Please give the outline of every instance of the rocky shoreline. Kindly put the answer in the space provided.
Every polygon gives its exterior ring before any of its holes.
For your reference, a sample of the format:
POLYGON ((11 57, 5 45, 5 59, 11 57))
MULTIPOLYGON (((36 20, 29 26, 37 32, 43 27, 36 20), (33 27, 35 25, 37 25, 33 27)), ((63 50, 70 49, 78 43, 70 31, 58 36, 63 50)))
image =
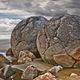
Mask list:
POLYGON ((0 80, 80 80, 80 34, 80 16, 75 15, 63 14, 59 14, 61 15, 56 15, 52 18, 49 20, 41 16, 36 16, 30 17, 21 21, 21 22, 17 24, 15 28, 13 30, 11 36, 11 48, 9 48, 6 52, 6 56, 5 56, 2 54, 0 54, 0 80))
POLYGON ((42 59, 38 58, 40 59, 36 59, 32 61, 23 63, 18 63, 13 56, 14 60, 13 58, 10 62, 6 57, 4 57, 1 53, 0 58, 0 80, 80 80, 80 68, 65 68, 60 65, 55 66, 44 62, 43 63, 42 59))

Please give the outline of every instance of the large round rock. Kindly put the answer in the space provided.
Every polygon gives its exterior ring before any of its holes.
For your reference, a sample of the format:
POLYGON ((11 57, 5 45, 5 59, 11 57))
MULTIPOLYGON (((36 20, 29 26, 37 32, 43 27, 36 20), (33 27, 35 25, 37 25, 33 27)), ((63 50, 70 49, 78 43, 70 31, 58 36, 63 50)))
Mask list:
POLYGON ((66 14, 64 15, 57 15, 48 21, 46 25, 38 32, 37 41, 37 45, 38 51, 39 51, 41 56, 43 60, 49 63, 57 63, 62 65, 66 67, 70 67, 74 66, 77 60, 80 60, 80 52, 78 52, 80 48, 79 49, 80 45, 80 16, 66 14), (76 52, 74 53, 73 53, 74 51, 76 52), (78 50, 76 51, 74 50, 78 50), (79 53, 76 53, 77 52, 79 53))
POLYGON ((17 24, 17 26, 13 29, 11 37, 11 47, 13 52, 15 56, 18 56, 18 53, 23 50, 28 50, 32 52, 37 56, 35 57, 39 57, 40 56, 37 50, 36 43, 37 32, 38 32, 41 27, 44 27, 42 26, 46 23, 47 19, 43 17, 39 16, 32 16, 34 17, 30 17, 21 21, 21 22, 17 24))

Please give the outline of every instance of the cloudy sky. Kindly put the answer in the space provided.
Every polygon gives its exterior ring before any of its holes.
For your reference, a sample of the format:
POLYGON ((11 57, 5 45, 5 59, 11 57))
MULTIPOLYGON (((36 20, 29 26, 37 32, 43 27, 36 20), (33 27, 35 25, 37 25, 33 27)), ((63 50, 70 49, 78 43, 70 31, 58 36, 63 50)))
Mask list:
MULTIPOLYGON (((17 23, 23 19, 24 18, 26 18, 30 16, 39 15, 45 16, 45 17, 49 18, 53 16, 58 13, 63 14, 61 13, 66 13, 80 15, 80 0, 0 0, 0 45, 3 45, 4 42, 1 41, 10 39, 10 36, 11 32, 17 23)), ((8 42, 4 43, 7 44, 7 43, 8 42)))
POLYGON ((25 16, 30 15, 40 15, 49 16, 53 16, 55 12, 59 12, 59 13, 63 12, 67 12, 71 14, 78 14, 78 16, 80 12, 79 7, 80 9, 80 0, 0 0, 0 10, 5 12, 9 12, 14 14, 23 15, 28 14, 25 16))

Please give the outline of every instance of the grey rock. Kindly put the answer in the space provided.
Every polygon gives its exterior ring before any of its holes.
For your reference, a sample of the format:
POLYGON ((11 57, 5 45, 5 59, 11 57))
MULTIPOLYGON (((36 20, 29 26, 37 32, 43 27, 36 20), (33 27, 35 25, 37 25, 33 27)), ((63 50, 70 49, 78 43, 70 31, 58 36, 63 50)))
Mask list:
POLYGON ((59 65, 58 66, 54 66, 50 69, 48 71, 55 76, 56 76, 57 73, 63 69, 63 67, 59 65))
POLYGON ((31 80, 32 80, 39 75, 39 70, 35 67, 31 65, 29 65, 24 71, 22 75, 22 79, 31 80))
POLYGON ((17 56, 18 56, 19 52, 24 50, 28 50, 33 53, 35 53, 33 54, 37 57, 40 57, 38 50, 37 51, 36 40, 37 34, 41 27, 43 27, 43 26, 47 21, 47 19, 43 17, 39 16, 32 16, 34 17, 30 17, 28 18, 23 20, 18 24, 17 25, 13 30, 11 36, 11 47, 14 55, 17 56))
POLYGON ((10 62, 7 58, 7 57, 2 54, 0 54, 0 68, 4 67, 5 64, 10 64, 10 62))
POLYGON ((20 70, 23 71, 30 65, 35 66, 39 71, 43 72, 48 70, 53 67, 53 65, 46 63, 43 62, 42 59, 35 59, 34 61, 25 63, 24 64, 12 65, 12 67, 20 70))
POLYGON ((4 80, 5 79, 0 78, 0 80, 4 80))
MULTIPOLYGON (((53 59, 53 55, 64 54, 70 55, 69 57, 72 57, 72 59, 76 60, 69 54, 74 50, 74 49, 80 47, 80 34, 79 36, 80 32, 80 16, 74 15, 64 14, 66 15, 59 15, 55 17, 54 17, 48 21, 46 25, 38 32, 37 41, 37 47, 39 52, 41 56, 44 61, 52 64, 56 63, 57 62, 53 59)), ((72 66, 74 64, 73 62, 72 66)))
POLYGON ((4 74, 5 79, 9 78, 10 77, 14 74, 15 74, 15 70, 9 65, 7 65, 6 67, 5 65, 3 76, 4 74))
POLYGON ((41 75, 34 79, 32 80, 57 80, 55 77, 55 76, 48 72, 46 72, 46 73, 41 75))

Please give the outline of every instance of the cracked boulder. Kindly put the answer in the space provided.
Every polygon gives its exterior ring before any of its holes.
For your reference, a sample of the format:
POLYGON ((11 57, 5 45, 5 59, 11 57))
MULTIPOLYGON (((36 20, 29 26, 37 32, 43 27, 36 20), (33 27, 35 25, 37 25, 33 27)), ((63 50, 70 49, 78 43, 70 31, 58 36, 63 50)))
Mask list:
POLYGON ((38 50, 37 51, 36 40, 37 34, 41 27, 43 27, 43 26, 47 21, 47 19, 43 17, 39 16, 32 16, 34 17, 30 17, 21 21, 19 24, 18 23, 14 29, 13 29, 11 37, 11 45, 12 51, 15 57, 16 56, 17 57, 20 51, 27 50, 28 50, 33 53, 35 53, 33 54, 37 57, 40 57, 38 50))
POLYGON ((80 60, 78 56, 79 55, 80 55, 79 49, 76 48, 79 48, 80 46, 80 16, 74 15, 64 14, 66 15, 57 15, 48 21, 46 25, 38 32, 37 41, 37 47, 39 52, 41 56, 44 61, 52 64, 59 64, 64 66, 62 67, 70 67, 76 64, 77 60, 80 60), (73 52, 75 49, 78 51, 73 52), (77 52, 79 53, 76 53, 77 52), (78 55, 75 55, 76 54, 78 55))

